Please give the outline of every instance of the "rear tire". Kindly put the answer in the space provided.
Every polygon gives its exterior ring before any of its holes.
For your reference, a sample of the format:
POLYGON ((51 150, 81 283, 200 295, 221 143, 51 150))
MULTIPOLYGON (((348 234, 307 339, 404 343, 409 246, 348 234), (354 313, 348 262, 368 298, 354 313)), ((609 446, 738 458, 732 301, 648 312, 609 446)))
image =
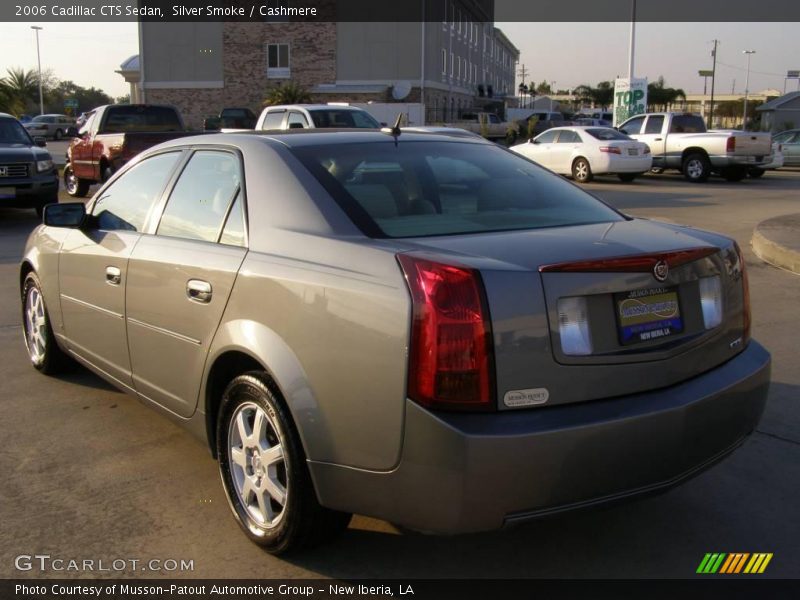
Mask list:
POLYGON ((636 173, 619 173, 617 175, 620 180, 625 183, 629 183, 634 181, 637 177, 640 174, 636 173))
POLYGON ((327 540, 346 529, 352 515, 324 508, 318 503, 297 431, 287 409, 264 373, 256 371, 237 376, 224 390, 217 426, 217 452, 221 477, 230 507, 237 521, 250 540, 276 555, 313 546, 327 540))
POLYGON ((34 272, 29 272, 24 281, 22 291, 22 313, 24 338, 31 363, 34 368, 47 375, 51 375, 61 372, 71 365, 72 361, 59 347, 53 332, 48 312, 44 302, 40 281, 34 272))
POLYGON ((581 183, 587 183, 592 182, 593 176, 589 162, 584 158, 576 158, 573 163, 572 168, 572 176, 575 181, 581 183))
POLYGON ((75 176, 70 164, 67 164, 64 168, 63 177, 64 185, 67 192, 71 197, 83 198, 87 196, 91 184, 88 180, 80 179, 75 176))
POLYGON ((711 173, 711 165, 707 155, 700 153, 694 153, 685 157, 682 166, 682 171, 685 177, 689 182, 696 183, 701 183, 707 180, 711 173))
POLYGON ((766 171, 761 168, 756 167, 748 169, 748 173, 749 177, 756 179, 762 177, 765 173, 766 171))

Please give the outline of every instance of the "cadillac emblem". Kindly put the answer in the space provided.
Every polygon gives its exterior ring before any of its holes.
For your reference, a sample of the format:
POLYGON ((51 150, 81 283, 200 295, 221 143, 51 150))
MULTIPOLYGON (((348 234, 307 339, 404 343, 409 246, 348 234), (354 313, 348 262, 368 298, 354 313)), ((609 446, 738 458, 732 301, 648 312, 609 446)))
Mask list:
POLYGON ((663 260, 659 260, 655 265, 653 269, 654 278, 660 282, 664 282, 667 278, 669 273, 669 267, 667 261, 663 260))

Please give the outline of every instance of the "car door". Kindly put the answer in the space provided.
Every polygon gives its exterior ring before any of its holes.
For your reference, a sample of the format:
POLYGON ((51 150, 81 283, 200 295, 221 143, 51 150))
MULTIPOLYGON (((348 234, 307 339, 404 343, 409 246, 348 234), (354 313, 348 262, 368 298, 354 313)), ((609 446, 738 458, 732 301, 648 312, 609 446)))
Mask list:
POLYGON ((88 179, 90 180, 94 178, 94 169, 92 159, 92 148, 93 126, 97 118, 97 112, 89 112, 86 120, 79 130, 76 138, 72 143, 70 149, 70 162, 74 175, 81 179, 88 179))
POLYGON ((559 130, 551 129, 537 136, 528 146, 523 148, 523 154, 542 166, 550 168, 553 162, 552 154, 556 145, 556 137, 559 130))
POLYGON ((645 116, 636 116, 623 123, 618 129, 623 133, 633 138, 638 140, 645 120, 645 116))
POLYGON ((195 412, 203 370, 209 347, 220 321, 240 266, 246 253, 243 236, 244 226, 244 202, 240 158, 236 152, 210 148, 193 150, 169 193, 154 235, 143 236, 130 255, 126 293, 127 330, 134 386, 143 399, 154 402, 182 417, 188 417, 195 412))
POLYGON ((129 255, 141 237, 149 216, 178 161, 179 152, 169 152, 142 160, 100 192, 91 208, 87 226, 70 232, 63 243, 59 261, 60 300, 64 327, 63 333, 70 349, 76 354, 116 380, 130 387, 132 383, 125 322, 125 293, 129 255))
POLYGON ((789 166, 800 166, 800 132, 796 132, 786 137, 786 140, 781 142, 782 146, 782 151, 784 155, 784 165, 789 166))
POLYGON ((645 124, 640 133, 636 138, 639 141, 646 143, 650 148, 653 159, 653 166, 663 166, 666 149, 666 136, 663 132, 665 119, 664 115, 652 115, 647 117, 645 124))
POLYGON ((571 173, 573 158, 580 156, 584 156, 591 161, 591 158, 581 151, 582 147, 581 139, 577 132, 567 129, 563 129, 559 131, 558 136, 550 154, 550 163, 549 168, 557 173, 564 174, 571 173))

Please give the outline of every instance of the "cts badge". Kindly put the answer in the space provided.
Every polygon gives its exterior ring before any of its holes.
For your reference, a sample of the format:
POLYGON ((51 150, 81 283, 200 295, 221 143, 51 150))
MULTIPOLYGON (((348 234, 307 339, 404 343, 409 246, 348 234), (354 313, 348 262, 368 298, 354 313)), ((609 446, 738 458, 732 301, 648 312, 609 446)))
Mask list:
POLYGON ((667 279, 669 272, 669 268, 668 263, 664 260, 660 260, 654 265, 653 272, 655 279, 661 282, 665 281, 667 279))
POLYGON ((549 398, 549 391, 545 388, 536 388, 534 389, 515 390, 507 392, 504 396, 504 402, 505 406, 512 408, 545 404, 549 398))

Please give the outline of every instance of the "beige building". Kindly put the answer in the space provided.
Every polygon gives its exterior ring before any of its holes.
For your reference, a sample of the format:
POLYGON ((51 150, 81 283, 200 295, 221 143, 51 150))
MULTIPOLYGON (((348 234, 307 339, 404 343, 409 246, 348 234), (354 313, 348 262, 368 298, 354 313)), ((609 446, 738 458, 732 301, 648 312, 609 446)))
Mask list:
MULTIPOLYGON (((258 113, 270 88, 292 81, 309 90, 316 102, 424 102, 427 122, 450 121, 466 110, 485 109, 502 112, 507 98, 513 98, 516 66, 520 52, 491 21, 491 2, 455 0, 430 4, 427 23, 332 23, 289 21, 195 23, 140 22, 139 88, 143 102, 176 104, 190 127, 200 127, 203 119, 225 107, 248 107, 258 113)), ((136 75, 119 71, 130 83, 136 75)))

